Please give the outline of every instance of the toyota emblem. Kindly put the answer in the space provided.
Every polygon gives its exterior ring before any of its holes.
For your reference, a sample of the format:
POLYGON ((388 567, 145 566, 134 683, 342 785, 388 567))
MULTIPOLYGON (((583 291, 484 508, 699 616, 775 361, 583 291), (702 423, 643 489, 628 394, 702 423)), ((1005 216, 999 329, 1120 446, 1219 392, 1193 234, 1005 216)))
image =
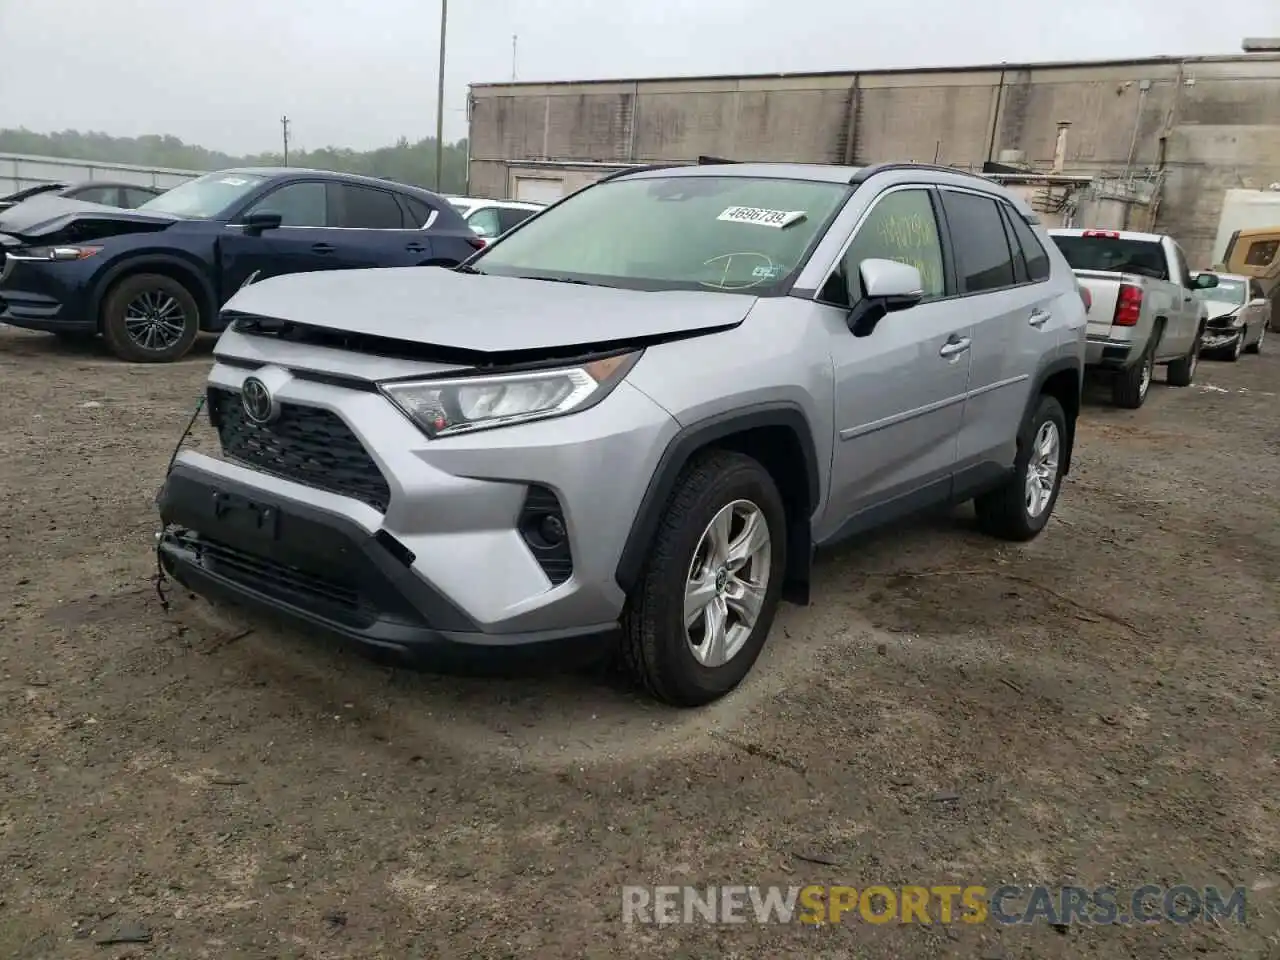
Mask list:
POLYGON ((248 377, 241 386, 241 402, 245 414, 252 423, 261 425, 269 423, 277 417, 279 411, 278 405, 265 383, 255 377, 248 377))

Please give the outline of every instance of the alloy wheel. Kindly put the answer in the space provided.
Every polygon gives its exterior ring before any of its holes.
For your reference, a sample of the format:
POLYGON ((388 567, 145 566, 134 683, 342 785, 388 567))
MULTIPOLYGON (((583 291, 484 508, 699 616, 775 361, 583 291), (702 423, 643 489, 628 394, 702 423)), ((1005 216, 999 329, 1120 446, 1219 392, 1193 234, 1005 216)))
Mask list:
POLYGON ((1061 439, 1059 429, 1053 421, 1047 420, 1041 426, 1036 435, 1028 462, 1025 491, 1025 502, 1028 515, 1032 518, 1038 518, 1047 508, 1052 498, 1058 479, 1058 472, 1061 447, 1061 439))
POLYGON ((719 510, 702 533, 689 568, 685 590, 684 614, 686 642, 696 661, 704 667, 714 668, 723 666, 741 652, 752 632, 764 606, 771 572, 771 541, 767 519, 759 506, 747 500, 736 500, 719 510))
POLYGON ((163 351, 180 341, 186 328, 187 318, 183 307, 175 297, 161 290, 153 290, 140 293, 127 306, 125 312, 125 328, 127 336, 136 346, 149 351, 163 351))

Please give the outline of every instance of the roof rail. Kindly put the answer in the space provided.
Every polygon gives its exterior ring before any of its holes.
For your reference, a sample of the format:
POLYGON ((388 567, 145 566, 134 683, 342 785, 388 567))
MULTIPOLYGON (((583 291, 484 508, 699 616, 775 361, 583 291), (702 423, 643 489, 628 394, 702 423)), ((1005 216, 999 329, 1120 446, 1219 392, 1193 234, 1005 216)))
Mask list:
POLYGON ((966 176, 989 181, 988 177, 972 171, 937 164, 896 161, 891 161, 860 167, 849 180, 852 185, 860 184, 876 174, 896 170, 922 170, 966 176))
POLYGON ((644 172, 688 166, 688 163, 675 163, 669 162, 655 164, 639 165, 616 170, 594 181, 596 183, 601 183, 625 176, 644 172))

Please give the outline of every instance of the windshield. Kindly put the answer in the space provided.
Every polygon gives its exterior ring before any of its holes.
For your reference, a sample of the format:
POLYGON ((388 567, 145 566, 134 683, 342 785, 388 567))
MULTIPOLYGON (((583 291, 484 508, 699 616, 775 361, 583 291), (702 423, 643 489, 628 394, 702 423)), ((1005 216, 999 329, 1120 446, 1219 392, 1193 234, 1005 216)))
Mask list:
POLYGON ((1193 290, 1194 295, 1201 300, 1208 301, 1228 302, 1236 304, 1246 303, 1248 289, 1245 281, 1220 277, 1217 287, 1193 290))
POLYGON ((185 182, 142 204, 137 210, 144 212, 148 211, 196 219, 213 219, 223 213, 266 181, 266 177, 240 173, 214 173, 185 182))
POLYGON ((1053 240, 1073 270, 1093 270, 1107 272, 1125 272, 1162 280, 1168 280, 1165 252, 1159 242, 1100 236, 1074 236, 1052 235, 1053 240))
POLYGON ((587 188, 524 224, 471 263, 481 272, 509 276, 560 279, 645 290, 702 289, 765 295, 774 291, 803 264, 810 251, 848 195, 850 187, 837 183, 727 176, 672 176, 657 178, 623 179, 587 188))

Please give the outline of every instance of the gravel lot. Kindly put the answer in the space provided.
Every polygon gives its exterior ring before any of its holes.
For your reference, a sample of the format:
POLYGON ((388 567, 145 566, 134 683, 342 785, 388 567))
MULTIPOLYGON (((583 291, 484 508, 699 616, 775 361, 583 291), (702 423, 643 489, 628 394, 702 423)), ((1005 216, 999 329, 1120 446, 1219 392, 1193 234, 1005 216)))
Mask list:
POLYGON ((408 673, 178 597, 166 616, 152 590, 154 495, 173 445, 201 389, 209 352, 170 367, 124 366, 92 347, 73 350, 48 337, 0 331, 0 445, 4 498, 0 576, 0 956, 239 958, 762 957, 851 958, 1280 957, 1280 675, 1277 665, 1280 552, 1280 355, 1202 365, 1195 388, 1156 387, 1145 409, 1126 413, 1093 401, 1083 414, 1076 467, 1045 536, 1026 546, 999 545, 976 534, 967 508, 847 547, 820 560, 813 607, 783 609, 766 652, 743 690, 703 712, 674 713, 635 698, 599 676, 465 680, 408 673), (620 923, 622 883, 952 883, 1211 884, 1250 887, 1249 921, 1126 928, 955 926, 630 928, 620 923), (149 942, 102 946, 96 941, 142 928, 149 942))

